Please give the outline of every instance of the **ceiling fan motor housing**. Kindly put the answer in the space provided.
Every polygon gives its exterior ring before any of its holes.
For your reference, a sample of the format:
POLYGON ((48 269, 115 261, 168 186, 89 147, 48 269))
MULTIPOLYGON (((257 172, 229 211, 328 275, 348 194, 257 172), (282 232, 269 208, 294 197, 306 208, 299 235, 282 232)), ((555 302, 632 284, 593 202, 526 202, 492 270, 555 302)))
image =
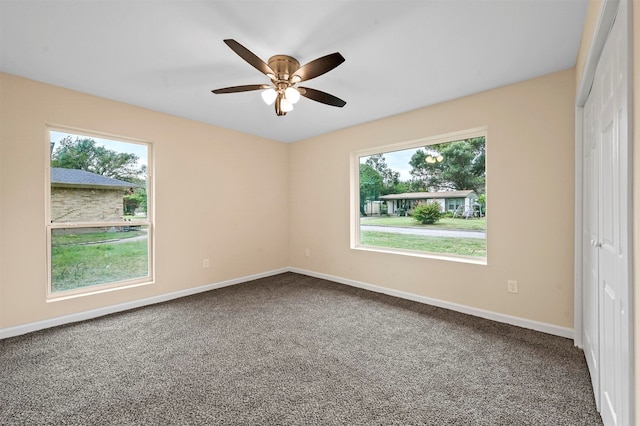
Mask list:
POLYGON ((286 81, 288 82, 292 74, 296 72, 300 67, 299 61, 292 57, 285 55, 276 55, 271 57, 268 61, 268 65, 275 73, 275 80, 279 82, 280 81, 286 81))

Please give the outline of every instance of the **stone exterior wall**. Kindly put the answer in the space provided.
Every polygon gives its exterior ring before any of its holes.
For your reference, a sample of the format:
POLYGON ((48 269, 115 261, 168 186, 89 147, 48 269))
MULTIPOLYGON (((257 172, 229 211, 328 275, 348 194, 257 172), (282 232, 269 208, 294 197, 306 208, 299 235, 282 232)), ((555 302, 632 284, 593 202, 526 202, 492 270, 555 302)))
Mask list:
POLYGON ((89 222, 122 220, 123 216, 123 200, 124 190, 120 189, 95 189, 51 187, 51 219, 53 223, 68 222, 89 222))

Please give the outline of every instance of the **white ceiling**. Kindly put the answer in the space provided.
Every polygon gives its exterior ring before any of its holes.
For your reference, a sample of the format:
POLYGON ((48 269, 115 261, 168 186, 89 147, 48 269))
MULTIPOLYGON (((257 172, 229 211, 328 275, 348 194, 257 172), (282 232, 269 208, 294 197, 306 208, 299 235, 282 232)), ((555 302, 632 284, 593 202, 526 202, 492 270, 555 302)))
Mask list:
POLYGON ((0 0, 0 70, 8 73, 187 118, 280 141, 291 142, 565 69, 575 66, 588 0, 421 0, 247 1, 243 0, 203 1, 0 0), (276 53, 295 56, 302 64, 338 50, 346 59, 342 66, 303 85, 331 93, 348 102, 344 109, 328 106, 303 98, 286 117, 277 117, 273 109, 262 102, 259 91, 219 95, 211 94, 212 89, 237 85, 267 83, 268 78, 249 65, 222 42, 232 37, 265 61, 276 53))

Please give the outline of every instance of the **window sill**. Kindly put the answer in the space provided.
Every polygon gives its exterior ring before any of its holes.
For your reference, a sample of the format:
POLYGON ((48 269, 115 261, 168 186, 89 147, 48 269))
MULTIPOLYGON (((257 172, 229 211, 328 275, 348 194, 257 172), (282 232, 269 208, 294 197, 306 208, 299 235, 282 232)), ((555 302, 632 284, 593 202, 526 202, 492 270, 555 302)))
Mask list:
POLYGON ((132 282, 132 281, 125 283, 121 282, 119 283, 88 287, 83 288, 52 293, 47 295, 46 303, 62 301, 82 297, 95 295, 114 291, 155 284, 155 280, 145 277, 143 281, 139 280, 132 282))
POLYGON ((380 247, 358 245, 350 247, 354 250, 400 255, 431 259, 445 261, 455 262, 487 266, 487 257, 476 257, 434 253, 397 249, 392 249, 380 247))

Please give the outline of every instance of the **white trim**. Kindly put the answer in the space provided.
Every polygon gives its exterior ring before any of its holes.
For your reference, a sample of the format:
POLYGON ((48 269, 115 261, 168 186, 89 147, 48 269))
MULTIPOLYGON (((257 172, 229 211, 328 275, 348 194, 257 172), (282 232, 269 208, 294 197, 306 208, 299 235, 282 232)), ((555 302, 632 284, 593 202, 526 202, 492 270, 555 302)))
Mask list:
POLYGON ((220 288, 245 282, 275 275, 290 271, 290 268, 283 268, 279 269, 219 282, 179 291, 124 303, 58 317, 46 320, 29 323, 4 329, 0 329, 0 339, 4 339, 44 329, 95 318, 115 313, 155 304, 220 288))
POLYGON ((583 277, 582 272, 583 264, 582 260, 583 228, 582 212, 583 208, 583 195, 582 191, 583 177, 583 107, 576 107, 575 112, 574 176, 575 187, 574 192, 574 297, 574 345, 579 348, 583 349, 583 277))
POLYGON ((47 302, 51 302, 89 295, 141 285, 154 284, 155 280, 155 227, 154 168, 153 146, 152 142, 128 137, 115 135, 49 123, 45 123, 46 158, 45 165, 45 220, 46 246, 45 251, 47 280, 46 285, 47 302), (84 137, 93 138, 125 144, 144 146, 146 150, 146 178, 147 212, 146 220, 137 221, 136 225, 147 226, 147 276, 141 277, 80 288, 73 290, 68 290, 57 292, 52 292, 52 238, 53 230, 57 229, 122 226, 129 226, 133 223, 122 220, 101 222, 53 222, 51 216, 51 161, 53 150, 51 146, 51 132, 56 132, 78 137, 84 137))
POLYGON ((585 104, 591 89, 595 76, 595 72, 606 41, 616 16, 620 0, 603 0, 598 21, 596 24, 590 46, 580 78, 576 95, 576 107, 583 107, 585 104))
POLYGON ((290 268, 291 272, 331 281, 367 290, 392 296, 425 304, 439 307, 466 314, 512 325, 566 338, 572 339, 574 333, 573 329, 527 319, 494 312, 468 306, 445 301, 387 288, 353 280, 330 275, 297 268, 290 268))
POLYGON ((483 137, 485 141, 485 151, 487 150, 488 134, 488 126, 480 127, 457 131, 444 134, 430 136, 403 142, 352 151, 350 155, 350 248, 354 250, 361 250, 413 256, 439 260, 463 262, 484 265, 488 264, 488 257, 470 257, 454 255, 443 253, 434 253, 399 249, 391 247, 362 245, 360 235, 360 158, 372 155, 425 147, 430 145, 453 142, 476 137, 483 137))
POLYGON ((292 272, 330 281, 425 304, 439 307, 474 316, 567 338, 573 338, 573 329, 498 313, 463 305, 378 286, 362 282, 303 269, 291 267, 286 267, 279 269, 210 284, 202 286, 115 305, 67 315, 46 320, 29 323, 0 330, 0 340, 44 329, 86 320, 167 301, 249 281, 272 276, 287 272, 292 272))
POLYGON ((410 256, 422 258, 471 264, 485 266, 487 266, 487 257, 477 257, 458 255, 454 254, 440 253, 422 252, 405 249, 401 249, 386 247, 361 245, 359 244, 351 248, 354 250, 358 250, 374 252, 410 256))
POLYGON ((634 321, 637 308, 634 303, 635 291, 633 279, 635 273, 634 264, 635 253, 632 234, 634 227, 634 204, 633 187, 634 173, 639 172, 633 168, 634 150, 638 143, 634 139, 634 126, 638 124, 634 121, 633 94, 634 83, 633 78, 634 74, 633 37, 634 30, 633 15, 633 8, 639 5, 631 0, 626 0, 620 5, 626 14, 627 40, 627 69, 626 73, 627 79, 627 141, 626 145, 627 153, 626 177, 625 181, 627 202, 626 221, 626 244, 627 256, 625 260, 626 266, 624 273, 627 283, 627 316, 628 320, 626 326, 622 328, 626 333, 628 337, 625 342, 627 354, 623 361, 627 369, 626 389, 622 391, 628 395, 626 411, 622 416, 623 422, 625 418, 631 423, 637 418, 637 408, 635 404, 637 390, 635 362, 636 355, 635 348, 636 329, 634 321))
MULTIPOLYGON (((417 148, 423 148, 429 145, 459 141, 465 139, 477 137, 483 137, 487 138, 488 126, 479 127, 463 130, 455 131, 443 134, 429 136, 407 141, 397 142, 390 144, 357 150, 352 152, 352 157, 358 158, 378 154, 383 154, 403 150, 417 148)), ((359 160, 355 163, 359 165, 359 160)))

